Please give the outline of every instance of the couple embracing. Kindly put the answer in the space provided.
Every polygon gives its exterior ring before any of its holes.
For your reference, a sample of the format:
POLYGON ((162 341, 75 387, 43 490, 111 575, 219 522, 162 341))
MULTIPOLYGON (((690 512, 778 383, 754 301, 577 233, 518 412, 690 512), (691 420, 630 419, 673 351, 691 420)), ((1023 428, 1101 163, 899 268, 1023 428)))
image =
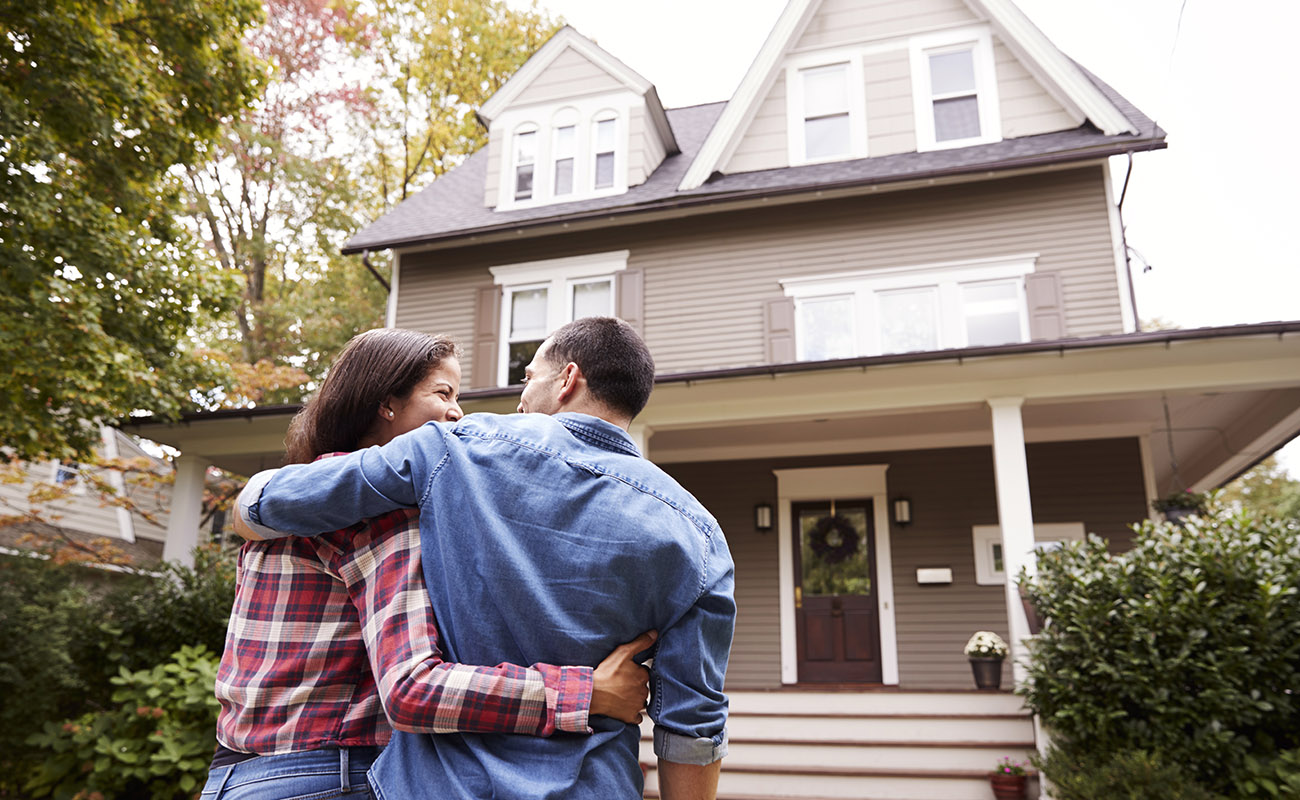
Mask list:
POLYGON ((726 746, 724 676, 734 626, 733 565, 723 534, 710 514, 671 478, 640 455, 627 430, 650 396, 655 368, 645 344, 629 325, 612 317, 576 320, 547 338, 529 365, 517 415, 461 415, 456 347, 445 339, 389 328, 355 337, 289 431, 289 466, 255 475, 239 498, 239 530, 251 541, 240 554, 239 587, 216 689, 222 702, 216 755, 202 799, 245 800, 342 797, 624 800, 640 797, 639 726, 648 683, 660 796, 666 800, 712 799, 726 746))

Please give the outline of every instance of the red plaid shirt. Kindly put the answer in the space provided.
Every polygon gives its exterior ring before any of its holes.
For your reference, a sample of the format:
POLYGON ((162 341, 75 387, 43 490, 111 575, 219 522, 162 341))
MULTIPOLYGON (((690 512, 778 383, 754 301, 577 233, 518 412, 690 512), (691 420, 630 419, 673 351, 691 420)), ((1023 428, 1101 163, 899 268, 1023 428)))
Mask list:
POLYGON ((266 755, 334 746, 384 745, 391 736, 389 722, 400 730, 427 733, 462 731, 519 733, 546 736, 558 731, 586 732, 592 685, 592 668, 536 665, 530 668, 507 664, 490 667, 443 663, 420 562, 418 517, 415 511, 400 511, 342 530, 312 538, 289 538, 245 544, 240 555, 236 597, 215 689, 221 704, 216 736, 226 749, 266 755))

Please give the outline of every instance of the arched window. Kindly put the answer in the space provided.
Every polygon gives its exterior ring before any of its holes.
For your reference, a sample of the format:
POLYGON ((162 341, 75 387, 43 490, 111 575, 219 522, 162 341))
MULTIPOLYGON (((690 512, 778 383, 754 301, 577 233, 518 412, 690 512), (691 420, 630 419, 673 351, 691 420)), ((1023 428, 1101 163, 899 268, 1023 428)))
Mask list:
POLYGON ((552 120, 551 147, 551 156, 553 164, 552 177, 553 196, 559 197, 573 194, 575 187, 575 175, 577 144, 577 131, 578 115, 576 109, 568 108, 557 113, 552 120))
POLYGON ((615 185, 617 141, 617 114, 612 111, 601 111, 593 118, 592 137, 594 188, 598 190, 610 188, 615 185))
POLYGON ((514 200, 530 200, 534 195, 535 165, 537 154, 538 127, 530 123, 519 127, 513 137, 514 187, 514 200))

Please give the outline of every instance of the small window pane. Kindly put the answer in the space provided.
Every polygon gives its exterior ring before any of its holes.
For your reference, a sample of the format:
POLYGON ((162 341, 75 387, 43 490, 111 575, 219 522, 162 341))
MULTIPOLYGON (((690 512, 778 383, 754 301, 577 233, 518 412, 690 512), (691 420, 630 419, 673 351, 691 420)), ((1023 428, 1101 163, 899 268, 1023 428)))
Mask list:
POLYGON ((881 352, 892 353, 935 350, 938 346, 937 302, 937 290, 932 287, 877 292, 880 317, 881 352))
POLYGON ((595 166, 595 188, 599 189, 612 187, 614 183, 614 153, 610 152, 608 153, 598 153, 596 157, 595 166))
POLYGON ((1008 301, 1015 302, 1017 298, 1017 289, 1016 284, 1010 281, 971 283, 963 285, 963 301, 967 307, 986 303, 1004 305, 1008 301))
POLYGON ((964 284, 961 288, 968 346, 986 346, 1022 341, 1021 319, 1021 303, 1016 282, 1005 280, 964 284))
POLYGON ((507 384, 512 385, 523 384, 524 370, 532 360, 543 339, 527 341, 514 342, 509 345, 509 350, 507 384))
POLYGON ((802 71, 804 95, 804 118, 810 118, 848 112, 848 99, 847 64, 836 64, 802 71))
POLYGON ((935 136, 936 141, 947 141, 979 137, 981 133, 977 96, 970 96, 933 101, 935 136))
POLYGON ((515 199, 519 200, 532 198, 534 168, 532 164, 517 166, 516 173, 515 199))
POLYGON ((570 194, 573 190, 573 181, 574 159, 570 158, 557 160, 555 166, 555 185, 554 192, 557 196, 570 194))
POLYGON ((932 95, 937 96, 958 93, 972 93, 976 90, 972 50, 961 51, 930 55, 929 59, 932 95))
POLYGON ((1021 341, 1021 327, 1019 313, 1001 313, 1000 314, 980 315, 968 317, 966 321, 968 346, 988 346, 1021 341))
POLYGON ((611 314, 612 287, 610 280, 603 280, 594 282, 575 284, 572 290, 572 320, 595 316, 607 316, 611 314))
POLYGON ((848 113, 839 116, 805 120, 805 142, 806 158, 813 159, 847 155, 850 149, 850 127, 848 113))
POLYGON ((615 130, 616 120, 610 119, 596 122, 596 152, 601 153, 615 150, 615 130))
POLYGON ((798 359, 803 360, 821 360, 852 357, 857 354, 853 320, 853 299, 849 295, 805 300, 798 303, 798 359))
POLYGON ((516 164, 530 164, 534 162, 536 150, 536 131, 523 132, 516 135, 516 164))
POLYGON ((570 157, 574 154, 575 142, 575 126, 565 126, 555 129, 555 138, 554 151, 557 158, 563 158, 570 157))
POLYGON ((547 298, 548 290, 544 288, 517 290, 511 293, 511 319, 510 340, 545 337, 547 322, 547 298))

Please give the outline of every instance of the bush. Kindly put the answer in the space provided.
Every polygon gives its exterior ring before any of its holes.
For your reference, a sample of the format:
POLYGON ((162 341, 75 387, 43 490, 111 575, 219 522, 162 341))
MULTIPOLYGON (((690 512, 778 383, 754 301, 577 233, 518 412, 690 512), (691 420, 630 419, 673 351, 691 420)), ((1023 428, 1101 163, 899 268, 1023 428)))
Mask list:
POLYGON ((106 800, 147 797, 156 800, 171 800, 193 796, 204 780, 215 745, 215 727, 219 705, 213 691, 219 657, 201 646, 180 648, 167 663, 133 673, 125 669, 113 679, 112 709, 85 714, 67 723, 45 722, 44 731, 31 737, 30 744, 45 751, 43 761, 25 787, 34 797, 87 798, 97 793, 106 800))
POLYGON ((1280 752, 1300 747, 1300 621, 1300 528, 1295 523, 1217 511, 1183 526, 1143 523, 1131 551, 1112 557, 1098 538, 1039 556, 1037 577, 1026 585, 1030 599, 1049 623, 1030 645, 1029 681, 1023 691, 1028 705, 1044 720, 1065 763, 1085 763, 1090 770, 1140 751, 1159 754, 1159 764, 1169 764, 1212 791, 1228 794, 1247 774, 1247 757, 1269 762, 1280 752))
MULTIPOLYGON (((203 645, 212 653, 221 653, 234 593, 234 559, 213 549, 197 550, 195 569, 167 565, 160 577, 93 572, 83 565, 61 565, 30 558, 0 558, 0 698, 0 797, 20 796, 19 789, 49 753, 28 743, 29 737, 46 729, 48 723, 60 723, 116 708, 113 697, 120 688, 114 682, 124 671, 134 674, 168 661, 183 646, 203 645)), ((212 694, 211 682, 204 691, 212 694)))
POLYGON ((1045 759, 1038 760, 1037 765, 1042 773, 1051 779, 1053 800, 1153 800, 1157 798, 1176 798, 1180 800, 1215 800, 1219 797, 1188 777, 1181 767, 1165 762, 1158 756, 1145 751, 1126 751, 1098 758, 1068 754, 1053 749, 1045 759))
POLYGON ((1281 800, 1300 797, 1300 749, 1284 751, 1271 759, 1246 758, 1246 775, 1239 786, 1239 796, 1244 799, 1266 798, 1270 800, 1281 800))

